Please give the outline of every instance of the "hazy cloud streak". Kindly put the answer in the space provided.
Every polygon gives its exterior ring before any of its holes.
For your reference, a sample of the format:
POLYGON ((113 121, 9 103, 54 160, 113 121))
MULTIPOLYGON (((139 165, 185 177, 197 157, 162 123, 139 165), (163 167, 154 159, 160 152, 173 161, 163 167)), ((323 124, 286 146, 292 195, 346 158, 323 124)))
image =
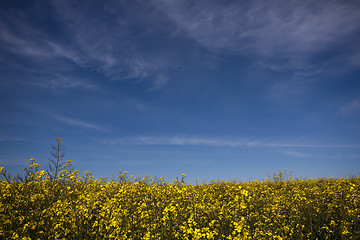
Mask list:
POLYGON ((360 98, 357 98, 352 101, 345 104, 340 107, 337 113, 339 115, 343 116, 343 117, 348 115, 357 114, 355 113, 360 113, 360 98))
POLYGON ((283 150, 282 152, 287 155, 293 156, 296 157, 307 157, 311 156, 309 154, 300 152, 292 151, 283 150))
POLYGON ((187 146, 195 145, 202 146, 227 147, 258 147, 281 148, 329 148, 352 149, 360 149, 360 146, 354 145, 339 145, 313 144, 291 143, 286 143, 279 141, 269 141, 247 140, 246 139, 240 140, 227 140, 219 138, 209 138, 187 137, 159 137, 143 136, 141 137, 135 137, 112 139, 106 139, 102 141, 104 144, 113 145, 164 145, 187 146))
POLYGON ((105 131, 105 129, 100 126, 83 121, 72 118, 59 115, 53 115, 52 117, 56 120, 60 122, 64 123, 68 125, 77 126, 85 128, 87 128, 99 131, 105 131))

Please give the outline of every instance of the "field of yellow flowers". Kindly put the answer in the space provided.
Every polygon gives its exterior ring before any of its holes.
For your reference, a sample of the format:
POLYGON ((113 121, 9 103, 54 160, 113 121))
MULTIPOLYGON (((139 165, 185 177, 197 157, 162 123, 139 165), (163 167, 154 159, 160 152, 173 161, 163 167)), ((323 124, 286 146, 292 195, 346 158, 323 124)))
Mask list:
POLYGON ((32 159, 25 178, 21 181, 10 180, 4 169, 0 167, 0 239, 360 239, 360 177, 353 177, 345 179, 283 179, 281 172, 271 180, 246 182, 224 181, 213 181, 207 184, 192 185, 176 180, 168 184, 163 178, 156 179, 128 177, 126 172, 121 172, 116 180, 107 181, 103 178, 97 181, 88 171, 81 177, 78 171, 71 171, 71 161, 66 163, 56 179, 50 178, 45 171, 39 171, 40 165, 32 159))

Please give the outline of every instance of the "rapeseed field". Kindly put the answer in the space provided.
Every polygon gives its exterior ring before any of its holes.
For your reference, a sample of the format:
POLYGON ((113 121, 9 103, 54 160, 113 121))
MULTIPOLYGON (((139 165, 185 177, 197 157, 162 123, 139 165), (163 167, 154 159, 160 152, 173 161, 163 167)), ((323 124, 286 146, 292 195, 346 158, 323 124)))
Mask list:
POLYGON ((127 172, 121 172, 116 180, 96 179, 88 171, 81 177, 78 171, 72 171, 71 161, 67 161, 55 179, 41 169, 35 159, 31 159, 25 177, 20 182, 10 178, 4 168, 0 168, 0 239, 322 239, 360 239, 360 177, 354 177, 338 179, 329 178, 307 179, 284 179, 281 171, 270 180, 245 182, 227 181, 220 180, 198 185, 186 184, 182 181, 166 182, 163 178, 151 179, 147 176, 141 179, 127 176, 127 172))

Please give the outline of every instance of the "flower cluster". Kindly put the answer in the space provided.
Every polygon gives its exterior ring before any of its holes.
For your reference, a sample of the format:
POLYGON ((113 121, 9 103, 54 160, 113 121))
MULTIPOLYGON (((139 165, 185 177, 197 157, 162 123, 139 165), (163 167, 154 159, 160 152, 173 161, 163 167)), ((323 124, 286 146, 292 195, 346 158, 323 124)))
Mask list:
POLYGON ((32 159, 26 178, 17 182, 8 178, 5 170, 0 167, 0 172, 3 176, 0 182, 0 239, 7 239, 357 239, 360 235, 360 176, 344 179, 282 179, 281 172, 271 180, 246 182, 225 181, 213 181, 207 184, 193 185, 175 180, 169 184, 163 178, 151 179, 147 176, 141 179, 127 176, 127 172, 121 172, 117 180, 96 179, 88 171, 81 177, 78 171, 71 171, 71 161, 66 162, 57 179, 50 178, 46 172, 39 170, 39 164, 32 159))

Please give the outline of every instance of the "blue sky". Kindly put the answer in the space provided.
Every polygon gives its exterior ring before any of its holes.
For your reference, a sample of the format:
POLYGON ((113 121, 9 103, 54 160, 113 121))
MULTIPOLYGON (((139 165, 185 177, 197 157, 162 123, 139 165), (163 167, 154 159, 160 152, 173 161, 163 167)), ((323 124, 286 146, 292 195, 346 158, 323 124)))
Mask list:
POLYGON ((34 157, 45 167, 56 137, 61 137, 66 148, 65 160, 72 159, 75 169, 90 170, 96 177, 116 175, 120 169, 136 176, 163 176, 168 182, 184 173, 190 183, 222 179, 246 180, 267 178, 266 170, 293 169, 293 176, 312 177, 360 175, 360 1, 305 1, 267 1, 263 0, 245 1, 182 0, 176 1, 155 0, 143 1, 132 0, 116 1, 109 0, 65 1, 56 0, 20 1, 3 0, 0 4, 0 164, 12 173, 21 172, 28 159, 34 157))

